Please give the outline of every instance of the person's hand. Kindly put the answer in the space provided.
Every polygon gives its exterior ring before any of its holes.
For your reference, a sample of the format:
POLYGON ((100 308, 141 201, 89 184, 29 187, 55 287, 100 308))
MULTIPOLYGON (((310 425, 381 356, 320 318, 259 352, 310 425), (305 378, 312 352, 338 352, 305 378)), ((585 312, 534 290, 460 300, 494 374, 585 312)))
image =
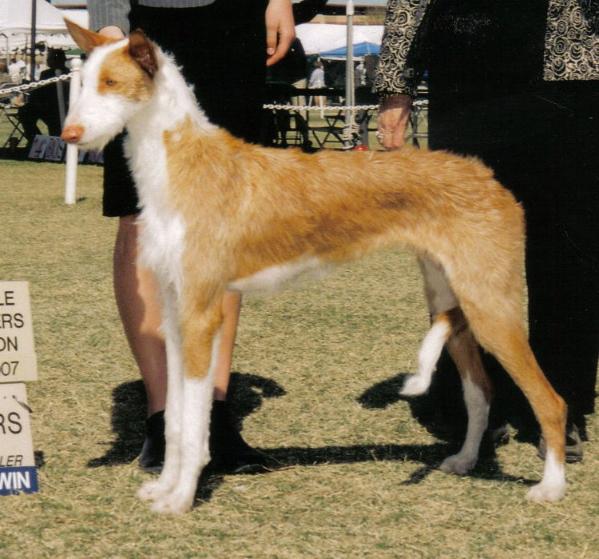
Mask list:
POLYGON ((269 0, 265 15, 267 39, 267 66, 271 66, 275 64, 283 58, 289 49, 295 37, 295 27, 292 9, 291 0, 269 0))
POLYGON ((412 105, 412 98, 408 95, 398 94, 383 98, 380 106, 378 120, 378 130, 376 134, 378 140, 381 145, 387 149, 396 149, 401 147, 404 143, 404 139, 412 105))
POLYGON ((121 29, 116 26, 108 26, 99 30, 99 34, 107 37, 113 39, 119 40, 124 38, 125 36, 121 29))

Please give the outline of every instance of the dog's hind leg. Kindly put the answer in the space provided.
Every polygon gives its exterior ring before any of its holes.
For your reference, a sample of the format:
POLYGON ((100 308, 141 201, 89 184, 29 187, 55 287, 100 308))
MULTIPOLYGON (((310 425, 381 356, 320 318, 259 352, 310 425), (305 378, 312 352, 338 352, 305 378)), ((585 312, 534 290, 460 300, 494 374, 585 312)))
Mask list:
POLYGON ((566 486, 565 473, 565 436, 566 406, 563 400, 554 390, 542 372, 530 348, 522 320, 514 312, 510 318, 508 301, 503 309, 494 313, 488 308, 483 309, 477 301, 476 305, 470 300, 463 310, 479 343, 494 355, 526 396, 541 427, 547 446, 547 453, 542 481, 530 489, 528 499, 539 502, 560 500, 564 495, 566 486))
POLYGON ((451 333, 451 323, 447 311, 458 306, 458 301, 441 266, 427 257, 423 256, 418 259, 423 278, 425 295, 432 319, 432 326, 423 341, 418 356, 418 372, 407 378, 400 392, 404 396, 417 396, 425 393, 429 388, 435 369, 443 348, 451 333))
POLYGON ((433 316, 433 325, 424 340, 419 353, 419 372, 408 379, 401 390, 402 395, 416 395, 424 393, 430 385, 437 361, 445 344, 461 376, 463 391, 468 417, 468 423, 466 437, 461 450, 456 454, 447 458, 440 466, 443 471, 464 475, 476 464, 482 438, 487 426, 491 395, 491 384, 482 364, 478 347, 461 310, 458 306, 458 300, 451 287, 442 266, 427 257, 420 257, 419 262, 424 281, 425 293, 430 312, 433 316))
POLYGON ((419 350, 418 359, 419 368, 417 373, 409 376, 402 387, 400 393, 404 396, 417 396, 425 393, 430 386, 435 369, 443 348, 450 336, 451 332, 451 325, 446 313, 441 313, 433 317, 432 325, 425 337, 419 350))
POLYGON ((491 383, 482 363, 479 349, 460 308, 447 312, 451 325, 451 336, 447 345, 450 355, 460 374, 468 417, 466 437, 462 447, 458 453, 445 459, 439 468, 446 472, 464 475, 476 465, 481 441, 488 424, 488 420, 492 390, 491 383))
MULTIPOLYGON (((566 406, 562 398, 555 392, 541 370, 528 343, 523 315, 524 216, 521 208, 506 196, 506 191, 494 189, 491 182, 488 186, 489 195, 486 199, 494 211, 453 225, 444 237, 431 237, 427 239, 437 260, 441 263, 473 334, 480 345, 494 356, 526 396, 540 425, 548 449, 542 481, 528 492, 528 498, 538 502, 560 500, 565 492, 565 434, 566 406)), ((471 211, 476 212, 478 207, 473 206, 471 211)))
MULTIPOLYGON (((182 395, 179 415, 181 423, 178 476, 174 485, 169 492, 155 499, 152 509, 158 512, 171 513, 183 513, 190 509, 193 503, 199 477, 203 468, 210 461, 209 448, 209 433, 210 413, 213 396, 213 370, 218 356, 222 315, 222 297, 216 297, 208 305, 203 301, 189 299, 182 303, 183 313, 181 328, 183 366, 182 395)), ((169 441, 167 437, 167 460, 170 456, 168 449, 169 441)))

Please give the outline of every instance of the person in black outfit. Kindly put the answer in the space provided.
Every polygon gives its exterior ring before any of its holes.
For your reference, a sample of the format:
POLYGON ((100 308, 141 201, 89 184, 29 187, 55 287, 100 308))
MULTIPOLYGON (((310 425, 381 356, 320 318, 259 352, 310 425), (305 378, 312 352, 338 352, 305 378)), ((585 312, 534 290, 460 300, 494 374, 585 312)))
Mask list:
MULTIPOLYGON (((56 85, 52 84, 41 87, 32 91, 27 102, 18 112, 18 117, 23 127, 25 136, 29 145, 33 142, 35 135, 42 134, 37 124, 40 120, 46 124, 49 136, 60 136, 62 125, 59 104, 58 87, 62 88, 65 114, 68 109, 68 99, 69 91, 68 82, 64 81, 56 85)), ((47 59, 48 68, 42 71, 40 75, 40 81, 70 73, 66 65, 66 56, 64 51, 59 49, 49 49, 47 59)))
MULTIPOLYGON (((383 97, 380 123, 387 148, 399 147, 409 96, 425 68, 429 74, 429 147, 478 157, 494 170, 498 180, 513 192, 525 209, 527 228, 526 274, 528 283, 530 343, 542 369, 569 406, 567 457, 572 462, 582 459, 581 438, 586 439, 585 416, 594 412, 599 336, 599 255, 598 250, 599 160, 599 67, 595 61, 599 36, 599 15, 586 0, 446 0, 442 1, 392 0, 390 4, 376 89, 383 97)), ((448 438, 462 436, 466 423, 458 375, 448 357, 444 354, 428 394, 415 405, 418 415, 434 431, 444 430, 448 438)), ((523 438, 536 440, 539 427, 525 399, 497 363, 485 355, 485 365, 497 388, 491 414, 491 426, 498 426, 507 419, 518 428, 523 438)))

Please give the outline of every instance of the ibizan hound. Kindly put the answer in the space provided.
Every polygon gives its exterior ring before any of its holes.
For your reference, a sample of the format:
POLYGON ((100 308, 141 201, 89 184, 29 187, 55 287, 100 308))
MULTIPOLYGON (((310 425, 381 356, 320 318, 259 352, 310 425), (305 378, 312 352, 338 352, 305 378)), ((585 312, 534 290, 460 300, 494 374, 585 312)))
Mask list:
POLYGON ((469 419, 466 441, 459 453, 444 460, 441 469, 462 474, 474 466, 487 420, 492 388, 480 361, 475 340, 498 359, 528 398, 539 421, 548 448, 543 479, 528 494, 533 501, 555 501, 565 493, 564 452, 565 404, 546 380, 529 347, 522 316, 524 228, 523 212, 510 193, 493 178, 492 172, 476 160, 439 152, 405 148, 395 152, 321 152, 311 155, 295 150, 279 150, 249 145, 210 123, 172 59, 138 31, 117 42, 69 23, 70 32, 81 47, 91 54, 82 71, 83 87, 79 98, 69 112, 62 138, 85 148, 101 148, 126 126, 128 133, 127 153, 140 198, 141 261, 155 273, 161 287, 168 366, 165 464, 159 479, 145 483, 138 494, 153 501, 154 510, 180 514, 192 506, 200 472, 209 460, 208 427, 212 395, 212 366, 218 345, 223 292, 228 289, 245 291, 272 287, 306 272, 313 272, 356 258, 381 247, 404 245, 413 248, 436 275, 425 274, 429 302, 434 319, 420 354, 420 371, 407 384, 404 392, 414 394, 426 391, 440 351, 446 342, 461 374, 469 419))

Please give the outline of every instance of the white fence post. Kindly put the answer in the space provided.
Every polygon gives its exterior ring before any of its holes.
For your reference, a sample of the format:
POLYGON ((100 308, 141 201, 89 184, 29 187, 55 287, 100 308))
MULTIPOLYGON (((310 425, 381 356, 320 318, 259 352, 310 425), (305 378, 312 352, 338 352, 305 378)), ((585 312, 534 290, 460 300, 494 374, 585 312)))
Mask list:
MULTIPOLYGON (((68 144, 66 151, 66 167, 65 190, 65 204, 70 205, 75 204, 76 200, 77 167, 78 161, 78 149, 76 145, 68 144)), ((78 98, 81 84, 80 73, 82 62, 80 58, 73 58, 71 62, 71 74, 69 100, 69 106, 73 107, 78 98)))

